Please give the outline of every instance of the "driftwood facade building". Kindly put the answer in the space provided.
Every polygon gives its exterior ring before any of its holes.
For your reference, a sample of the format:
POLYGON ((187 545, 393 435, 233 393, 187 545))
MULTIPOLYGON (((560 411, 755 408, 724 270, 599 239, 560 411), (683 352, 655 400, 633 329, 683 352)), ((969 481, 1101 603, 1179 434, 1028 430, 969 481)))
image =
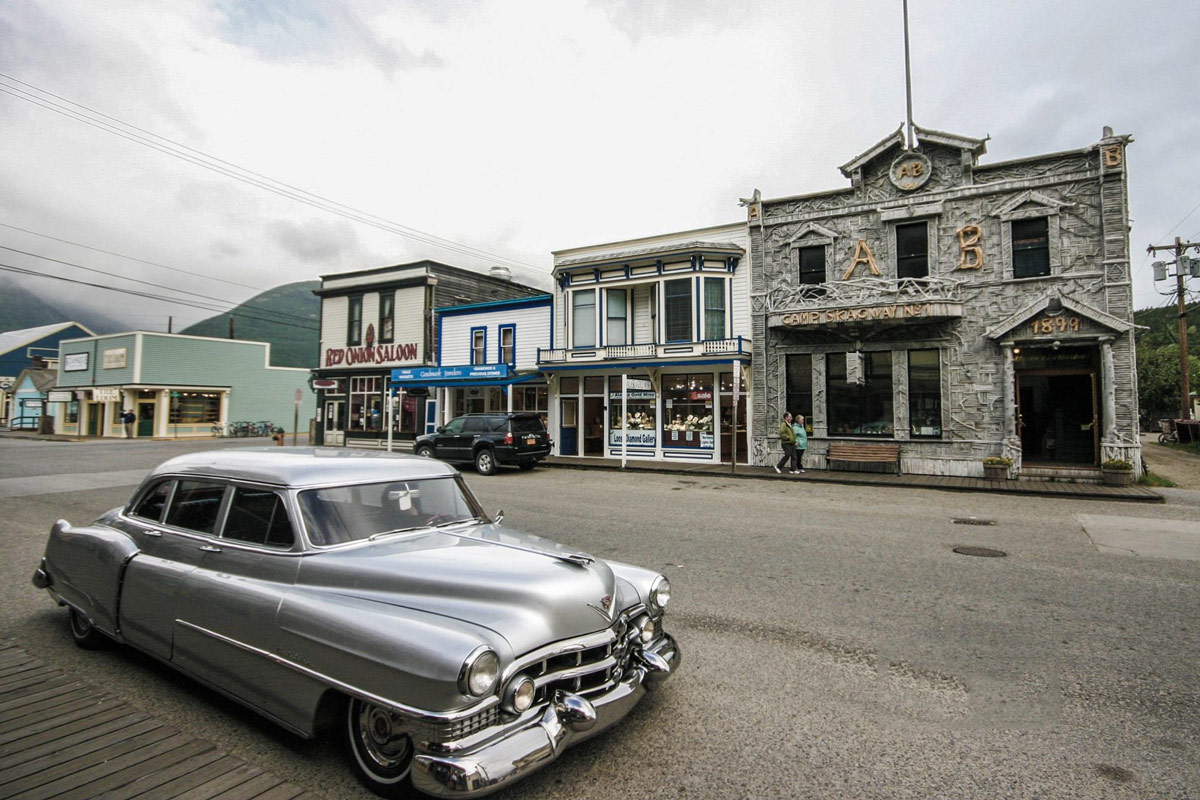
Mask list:
POLYGON ((911 148, 899 130, 840 168, 851 184, 844 189, 768 200, 748 198, 752 267, 754 464, 768 464, 779 457, 778 423, 785 409, 804 413, 810 432, 808 465, 852 469, 888 468, 908 473, 980 476, 984 456, 1011 458, 1014 474, 1093 477, 1104 459, 1121 458, 1140 464, 1124 148, 1132 141, 1105 128, 1101 141, 1080 149, 984 165, 985 140, 918 128, 911 148))

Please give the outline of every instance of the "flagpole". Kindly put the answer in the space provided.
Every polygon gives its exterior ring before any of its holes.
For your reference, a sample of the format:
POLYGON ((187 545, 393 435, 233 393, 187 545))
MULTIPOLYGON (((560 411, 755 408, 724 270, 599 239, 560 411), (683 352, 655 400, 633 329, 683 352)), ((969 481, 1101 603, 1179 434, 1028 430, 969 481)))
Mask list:
POLYGON ((906 129, 906 147, 911 150, 913 146, 913 126, 911 76, 908 19, 908 0, 903 0, 905 73, 906 103, 907 116, 906 129))

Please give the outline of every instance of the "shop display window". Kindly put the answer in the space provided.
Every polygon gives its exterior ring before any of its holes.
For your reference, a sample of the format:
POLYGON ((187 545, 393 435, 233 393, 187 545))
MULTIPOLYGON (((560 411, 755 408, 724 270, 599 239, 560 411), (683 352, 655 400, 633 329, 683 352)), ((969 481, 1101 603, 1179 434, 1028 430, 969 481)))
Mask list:
POLYGON ((811 423, 813 398, 812 385, 812 356, 808 354, 788 354, 786 358, 786 410, 794 414, 799 413, 805 416, 807 429, 811 434, 811 423))
POLYGON ((941 389, 939 352, 935 350, 915 350, 908 353, 909 365, 909 416, 912 436, 936 438, 942 435, 941 389))
POLYGON ((892 437, 894 433, 892 359, 891 351, 830 353, 826 361, 829 432, 833 435, 854 435, 892 437))
POLYGON ((216 393, 190 392, 172 392, 170 401, 169 418, 169 424, 190 424, 213 423, 219 421, 220 407, 220 395, 216 393))
POLYGON ((663 446, 671 448, 684 447, 703 449, 714 449, 714 383, 712 373, 663 376, 663 446))
POLYGON ((636 382, 636 388, 628 388, 625 393, 625 414, 622 418, 623 381, 621 376, 612 376, 609 380, 609 446, 621 447, 627 435, 629 447, 655 447, 657 434, 657 396, 653 389, 643 388, 650 383, 648 375, 631 376, 630 383, 636 382))
POLYGON ((377 376, 363 376, 350 378, 350 388, 349 403, 350 419, 349 430, 380 432, 383 428, 383 409, 382 378, 377 376))

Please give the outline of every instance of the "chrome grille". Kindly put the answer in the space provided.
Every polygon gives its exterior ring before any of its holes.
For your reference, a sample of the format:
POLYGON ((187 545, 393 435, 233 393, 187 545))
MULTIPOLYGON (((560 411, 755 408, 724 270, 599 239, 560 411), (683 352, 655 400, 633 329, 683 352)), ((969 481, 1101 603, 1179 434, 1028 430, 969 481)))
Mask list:
POLYGON ((616 684, 628 671, 635 646, 636 631, 630 627, 631 612, 616 618, 605 641, 597 644, 593 635, 580 642, 563 642, 548 655, 522 664, 521 670, 533 680, 537 688, 535 703, 539 704, 551 700, 555 692, 561 690, 585 696, 604 692, 616 684))
POLYGON ((435 742, 445 742, 459 740, 498 723, 500 712, 498 706, 492 707, 471 716, 450 722, 440 722, 409 720, 408 726, 414 738, 420 741, 435 742))

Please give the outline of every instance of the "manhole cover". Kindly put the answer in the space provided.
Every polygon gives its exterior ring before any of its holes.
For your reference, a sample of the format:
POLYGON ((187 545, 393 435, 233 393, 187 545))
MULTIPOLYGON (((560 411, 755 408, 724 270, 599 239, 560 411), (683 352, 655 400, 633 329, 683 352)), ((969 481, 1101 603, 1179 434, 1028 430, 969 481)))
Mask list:
POLYGON ((962 555, 980 557, 1004 557, 1008 554, 1003 551, 984 547, 970 546, 960 546, 953 548, 953 552, 962 555))
POLYGON ((953 524, 975 525, 988 526, 995 525, 996 521, 992 519, 980 518, 972 516, 968 517, 960 517, 952 518, 953 524))

